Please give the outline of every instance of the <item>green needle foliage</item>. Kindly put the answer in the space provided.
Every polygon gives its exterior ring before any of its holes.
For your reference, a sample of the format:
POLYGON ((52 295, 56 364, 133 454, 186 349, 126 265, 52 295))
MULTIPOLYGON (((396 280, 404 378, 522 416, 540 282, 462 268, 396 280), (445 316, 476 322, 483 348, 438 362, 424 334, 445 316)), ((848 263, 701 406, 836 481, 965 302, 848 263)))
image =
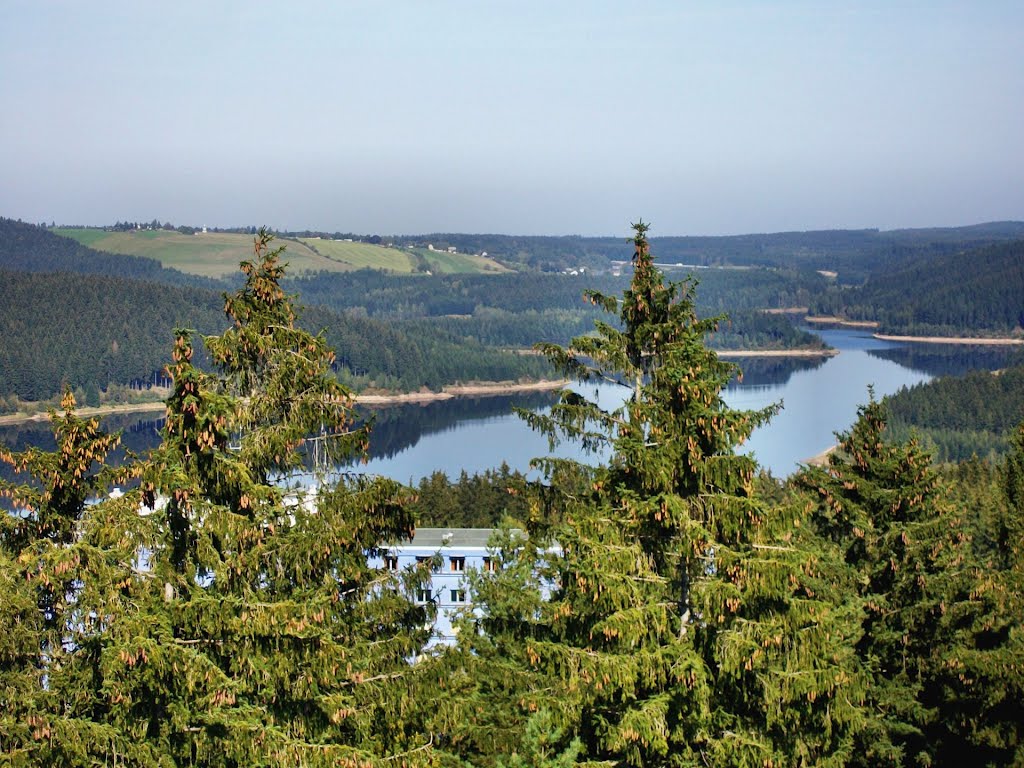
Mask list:
MULTIPOLYGON (((554 441, 568 436, 611 451, 610 463, 594 470, 547 460, 545 467, 562 475, 587 476, 582 494, 566 489, 562 522, 549 530, 560 555, 538 559, 537 545, 518 548, 519 560, 528 560, 477 591, 484 608, 478 623, 482 634, 466 633, 476 679, 505 685, 506 707, 490 707, 485 717, 519 725, 524 735, 529 711, 548 711, 565 738, 580 738, 583 764, 648 766, 704 764, 739 765, 838 764, 849 751, 860 713, 845 637, 829 628, 837 601, 814 598, 811 586, 822 579, 814 553, 803 550, 792 524, 759 500, 754 493, 755 460, 734 450, 776 410, 748 412, 729 409, 720 395, 735 370, 703 344, 719 319, 696 317, 693 283, 665 284, 649 253, 645 223, 635 225, 634 278, 621 301, 595 293, 589 299, 620 317, 623 330, 598 322, 596 334, 575 339, 567 349, 547 344, 542 349, 562 371, 585 384, 611 380, 630 392, 623 406, 610 410, 567 390, 550 415, 526 417, 554 441), (537 573, 554 587, 549 600, 529 599, 529 573, 537 573), (517 577, 522 589, 508 589, 517 577)), ((531 532, 542 537, 547 526, 538 519, 531 532)))
POLYGON ((113 478, 109 469, 91 469, 117 441, 74 416, 70 400, 64 417, 54 417, 58 452, 2 456, 38 479, 43 489, 1 487, 26 512, 2 519, 3 584, 11 588, 2 605, 0 741, 15 764, 260 766, 391 766, 393 756, 405 754, 406 765, 432 761, 431 738, 416 725, 422 705, 413 693, 430 666, 411 663, 427 638, 428 613, 409 599, 418 576, 375 571, 366 559, 381 547, 410 537, 414 525, 400 485, 390 481, 321 473, 314 488, 286 488, 290 473, 302 467, 307 436, 317 435, 335 457, 355 455, 366 443, 366 432, 352 428, 351 397, 329 372, 332 355, 321 338, 297 329, 290 299, 280 290, 280 250, 270 250, 268 234, 256 237, 254 262, 243 264, 247 284, 225 302, 232 328, 206 342, 218 369, 212 374, 195 369, 189 333, 177 333, 170 370, 174 380, 162 446, 133 471, 142 484, 122 497, 88 506, 85 499, 103 496, 113 478))
POLYGON ((108 648, 112 624, 135 608, 130 591, 139 542, 146 539, 147 522, 137 515, 137 497, 112 498, 101 504, 89 504, 90 500, 106 494, 114 483, 124 483, 138 471, 132 464, 116 472, 103 463, 120 438, 100 431, 97 420, 77 417, 73 395, 66 393, 62 402, 63 414, 50 413, 57 448, 52 453, 35 448, 18 453, 0 449, 0 459, 27 480, 20 484, 0 480, 0 495, 9 499, 14 511, 0 516, 0 765, 97 765, 113 754, 130 766, 155 764, 158 759, 148 743, 140 743, 106 719, 106 704, 100 670, 108 648))
MULTIPOLYGON (((938 674, 931 692, 938 715, 928 731, 930 741, 938 745, 939 764, 958 765, 969 761, 988 766, 1024 764, 1024 573, 1024 426, 1018 428, 1010 441, 1011 450, 1003 466, 995 469, 995 494, 985 475, 965 485, 969 493, 960 506, 966 510, 984 510, 966 568, 968 577, 955 601, 951 600, 945 617, 952 639, 938 648, 938 674)), ((968 468, 976 472, 981 468, 976 465, 968 468)))
POLYGON ((164 539, 153 553, 151 569, 165 593, 161 605, 161 671, 170 687, 168 698, 181 708, 172 718, 149 680, 140 680, 130 663, 122 673, 135 692, 163 711, 159 721, 168 750, 179 760, 195 759, 207 765, 369 765, 384 756, 421 747, 430 741, 412 726, 412 685, 417 672, 409 662, 426 640, 427 614, 407 599, 413 584, 369 568, 366 557, 385 544, 410 538, 414 525, 400 486, 389 480, 319 476, 317 487, 285 489, 285 480, 303 465, 303 448, 311 434, 337 459, 366 448, 367 431, 352 429, 351 396, 329 372, 333 356, 323 340, 296 327, 296 313, 280 286, 283 268, 266 232, 256 238, 254 262, 242 263, 247 283, 224 304, 233 327, 205 341, 218 370, 213 376, 194 370, 187 334, 178 335, 172 371, 174 382, 163 446, 153 459, 146 489, 157 498, 166 498, 164 539), (193 680, 172 675, 176 665, 199 673, 193 680))
POLYGON ((870 677, 868 702, 874 714, 858 748, 856 764, 930 764, 939 758, 939 745, 928 733, 937 716, 935 696, 941 672, 936 655, 952 641, 948 613, 967 590, 967 536, 964 523, 944 501, 946 494, 929 456, 916 442, 889 442, 884 435, 888 416, 884 405, 872 397, 849 432, 840 435, 839 449, 830 455, 828 465, 809 470, 800 481, 817 496, 818 504, 812 515, 812 523, 837 549, 837 555, 851 572, 853 588, 847 598, 859 606, 860 637, 855 646, 859 660, 870 677))

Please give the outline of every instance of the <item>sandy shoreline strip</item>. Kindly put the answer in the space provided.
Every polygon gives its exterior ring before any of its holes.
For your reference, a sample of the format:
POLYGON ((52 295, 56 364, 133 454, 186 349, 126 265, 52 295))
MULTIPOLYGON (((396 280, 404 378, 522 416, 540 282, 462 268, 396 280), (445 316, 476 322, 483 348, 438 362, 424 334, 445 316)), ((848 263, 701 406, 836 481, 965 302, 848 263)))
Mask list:
POLYGON ((830 348, 828 349, 803 349, 781 350, 715 350, 718 356, 724 358, 751 357, 783 357, 787 358, 802 357, 831 357, 839 354, 839 350, 830 348))
POLYGON ((931 337, 887 335, 875 333, 873 337, 882 340, 889 341, 923 343, 969 345, 1024 345, 1024 339, 1016 338, 986 338, 964 337, 931 337))
POLYGON ((808 316, 804 318, 804 322, 814 324, 822 324, 835 325, 843 327, 858 328, 877 328, 879 324, 874 321, 857 321, 845 320, 836 316, 808 316))
MULTIPOLYGON (((447 400, 459 397, 477 397, 508 394, 517 392, 548 391, 562 388, 568 384, 568 380, 542 380, 537 382, 519 383, 509 382, 451 386, 446 387, 440 392, 423 392, 375 395, 356 395, 356 403, 367 405, 385 405, 411 403, 422 403, 447 400)), ((153 402, 109 405, 97 407, 84 407, 76 408, 76 414, 83 418, 113 414, 132 413, 163 412, 166 406, 163 400, 153 402)), ((22 423, 47 421, 50 415, 45 411, 28 414, 20 413, 16 414, 0 415, 0 426, 22 423)))
POLYGON ((421 403, 448 400, 458 397, 489 396, 521 392, 548 391, 562 388, 568 385, 568 380, 542 380, 537 382, 523 383, 492 383, 471 385, 447 386, 440 392, 421 392, 394 394, 370 395, 365 394, 356 396, 356 403, 367 405, 384 405, 408 403, 421 403))
MULTIPOLYGON (((76 415, 83 418, 113 414, 130 413, 163 412, 167 405, 162 401, 154 402, 119 404, 96 407, 76 407, 76 415)), ((20 423, 49 421, 49 414, 45 411, 41 411, 30 414, 21 413, 5 415, 0 415, 0 426, 10 425, 20 423)), ((62 413, 61 409, 56 407, 58 414, 62 413)))

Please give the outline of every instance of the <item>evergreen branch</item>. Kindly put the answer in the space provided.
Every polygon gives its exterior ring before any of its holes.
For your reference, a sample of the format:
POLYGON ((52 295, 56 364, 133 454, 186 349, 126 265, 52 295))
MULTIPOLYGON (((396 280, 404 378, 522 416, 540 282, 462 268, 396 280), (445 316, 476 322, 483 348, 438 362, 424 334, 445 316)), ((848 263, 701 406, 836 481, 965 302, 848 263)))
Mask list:
POLYGON ((431 732, 428 742, 425 744, 410 750, 392 755, 382 758, 385 762, 406 757, 409 755, 429 749, 433 744, 434 735, 431 732))

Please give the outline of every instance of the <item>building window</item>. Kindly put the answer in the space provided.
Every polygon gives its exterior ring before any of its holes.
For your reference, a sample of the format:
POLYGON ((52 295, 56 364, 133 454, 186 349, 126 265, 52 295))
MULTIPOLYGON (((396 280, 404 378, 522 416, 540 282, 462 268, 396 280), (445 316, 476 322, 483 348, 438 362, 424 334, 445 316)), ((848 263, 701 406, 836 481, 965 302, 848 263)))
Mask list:
POLYGON ((417 592, 417 602, 424 603, 429 602, 432 598, 432 594, 430 589, 426 588, 420 588, 417 592))
POLYGON ((450 570, 453 572, 463 572, 465 569, 465 557, 459 556, 450 557, 450 570))
POLYGON ((451 602, 456 603, 462 603, 466 602, 466 593, 464 589, 452 589, 450 592, 451 602))
POLYGON ((497 562, 495 558, 489 557, 484 557, 483 559, 484 571, 489 572, 495 572, 497 569, 497 562))
POLYGON ((398 557, 394 555, 385 555, 384 558, 384 566, 385 570, 394 572, 398 570, 398 557))
POLYGON ((417 565, 425 565, 429 566, 432 571, 435 572, 437 571, 437 566, 434 557, 430 556, 417 556, 416 561, 417 565))

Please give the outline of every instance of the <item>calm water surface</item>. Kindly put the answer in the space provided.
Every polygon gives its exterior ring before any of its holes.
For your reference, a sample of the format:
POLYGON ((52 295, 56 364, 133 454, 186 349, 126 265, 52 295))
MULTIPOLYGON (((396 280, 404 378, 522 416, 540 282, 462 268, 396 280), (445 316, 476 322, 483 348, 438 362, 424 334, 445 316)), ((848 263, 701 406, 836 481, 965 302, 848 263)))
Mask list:
MULTIPOLYGON (((751 451, 762 466, 781 478, 835 443, 834 432, 849 429, 856 417, 857 407, 868 400, 868 387, 873 386, 876 399, 939 375, 962 373, 973 368, 994 369, 1021 362, 1022 353, 1006 349, 894 343, 880 341, 861 331, 829 330, 816 331, 841 354, 827 359, 754 358, 738 361, 744 372, 742 381, 730 383, 724 398, 735 409, 757 409, 780 402, 784 409, 767 425, 757 430, 742 450, 751 451)), ((454 478, 464 471, 472 475, 507 463, 512 468, 527 472, 531 459, 549 454, 547 439, 533 432, 512 412, 513 406, 538 411, 550 406, 554 395, 533 393, 517 396, 462 398, 429 404, 386 407, 372 412, 375 423, 368 462, 360 471, 389 476, 403 482, 416 482, 438 470, 454 478)), ((140 454, 158 443, 160 422, 121 416, 105 420, 105 428, 123 430, 123 442, 140 454)), ((53 448, 47 425, 35 423, 0 429, 0 442, 16 449, 31 445, 53 448)), ((626 390, 608 386, 595 391, 604 408, 620 403, 626 390)), ((597 461, 582 456, 575 445, 556 448, 555 455, 597 461)))
MULTIPOLYGON (((724 396, 730 407, 756 410, 780 402, 784 408, 769 424, 757 430, 743 449, 754 454, 761 466, 781 477, 792 473, 802 463, 836 443, 834 432, 848 429, 855 420, 858 406, 868 401, 870 386, 878 398, 945 373, 961 373, 972 368, 997 368, 1008 364, 1009 351, 945 346, 900 344, 881 341, 862 331, 826 330, 817 332, 841 354, 825 360, 778 360, 752 359, 739 361, 744 371, 743 381, 731 383, 724 396)), ((391 456, 371 459, 366 469, 406 482, 415 482, 438 469, 455 478, 463 470, 471 474, 507 463, 513 468, 526 471, 532 458, 549 454, 546 438, 531 432, 519 418, 508 412, 476 419, 458 420, 439 432, 424 435, 415 443, 391 456)), ((602 387, 596 392, 604 406, 613 407, 622 396, 615 387, 602 387)), ((554 455, 582 457, 573 446, 561 446, 554 455)))

